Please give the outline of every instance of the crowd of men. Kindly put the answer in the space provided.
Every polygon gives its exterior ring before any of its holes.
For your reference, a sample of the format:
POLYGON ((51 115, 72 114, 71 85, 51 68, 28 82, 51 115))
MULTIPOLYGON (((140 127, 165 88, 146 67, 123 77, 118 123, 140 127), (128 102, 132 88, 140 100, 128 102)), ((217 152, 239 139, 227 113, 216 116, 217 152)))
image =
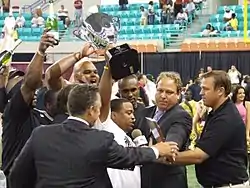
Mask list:
POLYGON ((202 76, 201 87, 201 94, 205 105, 212 108, 212 112, 208 115, 203 132, 195 147, 191 150, 187 149, 192 126, 192 118, 179 104, 182 83, 179 74, 172 72, 162 72, 156 81, 155 105, 146 108, 143 102, 139 102, 139 85, 137 76, 133 74, 118 81, 118 98, 111 100, 112 87, 113 81, 108 60, 100 79, 95 64, 89 61, 79 61, 95 52, 90 44, 86 44, 82 50, 61 59, 49 67, 43 78, 43 67, 44 57, 47 49, 54 46, 55 39, 45 31, 41 38, 39 47, 28 67, 25 75, 18 71, 10 72, 7 67, 0 75, 0 90, 3 132, 2 137, 3 152, 2 157, 2 168, 10 188, 56 187, 131 188, 187 188, 187 177, 185 165, 196 164, 196 174, 199 182, 204 188, 221 187, 249 187, 247 169, 246 128, 235 106, 228 97, 231 90, 230 79, 226 72, 214 70, 202 76), (158 142, 148 124, 146 117, 153 118, 159 125, 164 138, 164 142, 158 142), (146 138, 148 143, 146 147, 136 147, 130 132, 135 129, 139 129, 146 138), (73 66, 73 74, 69 80, 65 80, 62 75, 73 66))

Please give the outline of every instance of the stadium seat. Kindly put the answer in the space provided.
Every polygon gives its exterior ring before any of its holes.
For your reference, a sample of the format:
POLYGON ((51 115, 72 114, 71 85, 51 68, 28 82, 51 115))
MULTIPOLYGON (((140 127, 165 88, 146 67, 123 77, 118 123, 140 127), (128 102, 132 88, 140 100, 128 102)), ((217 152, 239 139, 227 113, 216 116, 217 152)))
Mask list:
POLYGON ((41 36, 41 35, 43 31, 43 29, 41 28, 32 28, 32 32, 31 30, 33 36, 41 36))
POLYGON ((27 21, 29 20, 25 21, 25 23, 24 27, 29 28, 30 28, 32 24, 31 21, 27 21))
POLYGON ((23 13, 23 15, 26 21, 29 20, 33 19, 32 18, 32 14, 30 13, 23 13))
POLYGON ((0 20, 0 27, 3 27, 4 25, 4 20, 0 20))
POLYGON ((23 28, 22 32, 23 36, 31 36, 32 35, 31 28, 23 28))
POLYGON ((133 28, 134 27, 127 27, 126 32, 126 34, 134 34, 135 32, 133 28))

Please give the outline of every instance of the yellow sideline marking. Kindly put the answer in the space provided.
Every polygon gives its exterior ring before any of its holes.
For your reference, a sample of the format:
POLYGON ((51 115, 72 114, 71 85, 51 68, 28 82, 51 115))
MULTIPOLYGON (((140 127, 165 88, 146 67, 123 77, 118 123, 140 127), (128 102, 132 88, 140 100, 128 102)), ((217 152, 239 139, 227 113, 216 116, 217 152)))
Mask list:
POLYGON ((243 11, 244 15, 243 13, 244 27, 244 42, 246 43, 250 43, 250 39, 248 37, 248 0, 244 0, 244 6, 243 11))

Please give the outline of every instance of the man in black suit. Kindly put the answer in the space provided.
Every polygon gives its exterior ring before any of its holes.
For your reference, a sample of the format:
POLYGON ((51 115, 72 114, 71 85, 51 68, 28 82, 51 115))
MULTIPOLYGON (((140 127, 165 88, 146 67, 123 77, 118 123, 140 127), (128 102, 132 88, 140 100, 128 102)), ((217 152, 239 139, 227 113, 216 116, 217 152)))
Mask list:
MULTIPOLYGON (((156 102, 156 106, 151 107, 146 109, 142 111, 136 123, 136 127, 142 130, 143 133, 149 141, 153 139, 154 145, 157 141, 151 137, 151 132, 145 118, 146 117, 154 118, 158 123, 167 142, 168 141, 173 141, 177 143, 180 150, 184 150, 188 140, 191 130, 192 124, 192 120, 190 116, 178 103, 179 98, 182 84, 179 74, 172 72, 164 72, 159 75, 157 81, 156 102)), ((142 188, 187 188, 187 184, 186 171, 185 166, 170 166, 153 162, 150 164, 144 165, 141 171, 142 173, 142 188)))
POLYGON ((93 85, 85 85, 79 85, 73 88, 69 95, 68 102, 68 110, 71 116, 66 121, 61 124, 57 124, 48 126, 41 126, 35 129, 26 144, 21 153, 17 158, 10 173, 10 178, 9 180, 11 188, 55 187, 62 187, 69 188, 76 187, 111 188, 112 186, 107 173, 107 167, 123 169, 131 169, 136 165, 154 161, 160 156, 172 157, 178 148, 174 142, 156 144, 150 148, 125 148, 117 144, 112 133, 91 129, 100 114, 101 100, 98 87, 93 85))

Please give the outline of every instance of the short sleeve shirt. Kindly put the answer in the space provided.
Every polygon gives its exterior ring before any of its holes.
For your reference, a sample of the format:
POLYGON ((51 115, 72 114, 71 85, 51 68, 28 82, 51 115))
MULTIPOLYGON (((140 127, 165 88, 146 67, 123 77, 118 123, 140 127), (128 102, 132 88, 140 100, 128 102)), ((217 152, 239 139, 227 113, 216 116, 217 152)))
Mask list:
POLYGON ((233 102, 228 98, 217 110, 210 112, 206 120, 204 128, 199 141, 198 141, 196 146, 202 150, 209 155, 208 159, 202 163, 196 166, 196 174, 198 181, 202 186, 207 187, 220 187, 225 185, 234 184, 240 184, 248 180, 247 169, 247 159, 246 136, 245 137, 246 130, 245 125, 238 111, 233 102))
POLYGON ((15 159, 19 154, 26 142, 29 138, 31 134, 33 129, 39 125, 39 121, 33 114, 32 108, 26 103, 20 89, 11 99, 9 103, 7 104, 4 112, 2 118, 3 118, 2 123, 3 128, 2 141, 3 152, 2 155, 2 169, 7 176, 11 167, 15 159))

